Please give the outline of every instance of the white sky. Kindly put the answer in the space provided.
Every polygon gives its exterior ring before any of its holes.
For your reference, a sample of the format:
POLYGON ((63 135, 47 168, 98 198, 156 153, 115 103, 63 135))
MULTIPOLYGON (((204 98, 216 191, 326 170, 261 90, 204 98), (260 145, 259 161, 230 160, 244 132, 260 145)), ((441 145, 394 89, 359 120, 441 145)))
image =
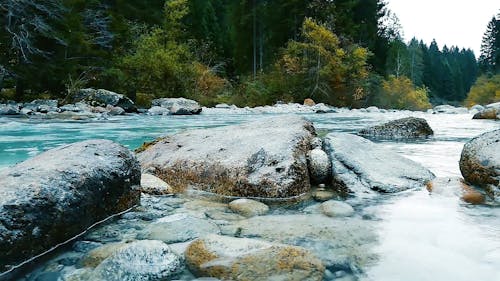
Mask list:
POLYGON ((453 45, 463 48, 471 48, 477 57, 479 56, 482 37, 491 18, 500 12, 500 0, 387 0, 389 8, 397 15, 403 28, 404 36, 407 41, 414 37, 421 39, 428 44, 435 38, 441 49, 445 44, 449 47, 453 45))

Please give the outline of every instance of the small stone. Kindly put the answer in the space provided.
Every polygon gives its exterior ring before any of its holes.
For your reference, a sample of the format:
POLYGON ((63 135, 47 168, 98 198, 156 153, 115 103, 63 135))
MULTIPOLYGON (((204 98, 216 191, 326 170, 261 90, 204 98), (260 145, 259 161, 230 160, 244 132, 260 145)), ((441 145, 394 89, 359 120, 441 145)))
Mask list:
POLYGON ((141 177, 141 191, 148 194, 155 195, 162 195, 171 194, 173 193, 173 189, 167 183, 155 176, 150 174, 142 174, 141 177))
POLYGON ((303 105, 308 106, 314 106, 317 104, 310 98, 308 98, 304 100, 303 105))
POLYGON ((266 214, 269 210, 269 207, 265 204, 255 200, 247 199, 238 199, 229 203, 229 208, 233 211, 246 217, 250 217, 255 216, 266 214))
POLYGON ((354 209, 348 204, 343 202, 331 200, 323 203, 322 202, 321 207, 320 207, 324 215, 331 217, 341 217, 352 216, 354 213, 354 209))
POLYGON ((314 191, 312 194, 314 200, 320 202, 328 201, 329 200, 335 197, 335 193, 331 192, 333 191, 323 190, 319 190, 321 189, 314 191))
POLYGON ((322 183, 326 182, 329 177, 331 173, 331 163, 326 152, 318 148, 316 148, 308 152, 307 157, 308 155, 308 165, 311 176, 312 182, 317 183, 322 183))

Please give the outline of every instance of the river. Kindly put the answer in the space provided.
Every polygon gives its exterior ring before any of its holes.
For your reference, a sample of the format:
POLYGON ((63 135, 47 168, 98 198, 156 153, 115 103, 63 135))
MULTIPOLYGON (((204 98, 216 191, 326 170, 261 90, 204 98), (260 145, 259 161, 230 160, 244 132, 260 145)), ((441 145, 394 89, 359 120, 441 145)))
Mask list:
MULTIPOLYGON (((347 280, 417 280, 422 281, 429 280, 500 280, 500 208, 486 205, 470 205, 463 202, 458 197, 447 194, 430 194, 427 190, 422 189, 391 196, 365 206, 373 214, 377 242, 370 248, 378 258, 362 269, 362 273, 352 273, 336 279, 347 280)), ((132 149, 136 148, 146 141, 150 141, 157 137, 174 133, 185 129, 213 127, 239 123, 264 117, 270 114, 214 114, 207 113, 196 116, 150 116, 134 115, 110 118, 106 120, 80 121, 71 121, 10 118, 0 118, 0 169, 33 156, 41 152, 59 145, 94 138, 102 138, 116 141, 132 149)), ((316 129, 322 133, 338 131, 355 132, 364 127, 407 116, 424 117, 436 133, 429 139, 407 142, 385 141, 379 143, 427 167, 438 177, 461 177, 458 164, 463 144, 470 139, 484 132, 499 128, 500 123, 487 120, 472 120, 471 114, 436 114, 403 111, 378 113, 345 110, 338 113, 318 114, 301 114, 306 118, 314 122, 316 129)))

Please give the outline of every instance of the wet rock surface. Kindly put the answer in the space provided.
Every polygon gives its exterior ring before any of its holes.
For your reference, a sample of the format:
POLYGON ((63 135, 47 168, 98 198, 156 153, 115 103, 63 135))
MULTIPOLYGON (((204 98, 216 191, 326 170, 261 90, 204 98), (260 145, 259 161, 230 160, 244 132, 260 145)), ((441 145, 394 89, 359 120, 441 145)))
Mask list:
POLYGON ((465 144, 460 159, 460 170, 465 180, 469 183, 483 188, 493 198, 498 201, 500 198, 500 130, 490 131, 474 138, 465 144))
POLYGON ((140 167, 134 155, 125 147, 107 140, 90 140, 60 147, 46 152, 0 172, 0 260, 2 270, 9 264, 14 264, 44 251, 78 234, 94 223, 108 216, 131 207, 139 201, 139 193, 135 189, 140 179, 140 167))
POLYGON ((375 138, 386 139, 404 139, 421 138, 425 138, 435 134, 425 119, 412 117, 408 117, 391 121, 390 122, 368 128, 359 131, 359 135, 364 136, 375 138))
POLYGON ((324 267, 320 260, 309 251, 300 247, 271 243, 259 240, 253 239, 211 235, 197 240, 190 244, 186 251, 186 258, 189 268, 198 276, 203 276, 216 277, 225 280, 323 280, 324 267))
POLYGON ((309 191, 310 185, 306 155, 309 150, 311 140, 315 133, 311 123, 300 117, 288 115, 263 119, 245 124, 209 129, 192 130, 163 138, 145 146, 137 155, 143 170, 153 174, 166 181, 176 190, 184 190, 189 187, 222 195, 250 197, 283 198, 297 196, 309 191))
POLYGON ((350 193, 355 193, 359 195, 372 193, 374 191, 385 193, 392 193, 414 188, 424 187, 425 183, 433 179, 434 175, 430 171, 419 164, 361 137, 345 133, 331 133, 326 136, 325 141, 325 149, 329 156, 332 162, 332 172, 333 184, 338 190, 342 190, 350 193))

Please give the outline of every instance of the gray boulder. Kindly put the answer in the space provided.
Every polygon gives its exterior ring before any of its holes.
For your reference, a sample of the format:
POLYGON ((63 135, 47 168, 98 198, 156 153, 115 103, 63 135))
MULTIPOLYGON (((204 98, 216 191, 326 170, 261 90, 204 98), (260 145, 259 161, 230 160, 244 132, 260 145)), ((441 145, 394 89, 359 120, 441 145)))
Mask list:
POLYGON ((159 106, 153 106, 149 109, 148 110, 148 114, 151 115, 168 115, 170 114, 170 110, 167 108, 166 108, 159 106))
POLYGON ((494 131, 488 132, 474 138, 464 145, 459 163, 461 172, 465 180, 471 184, 484 188, 488 194, 497 200, 500 198, 500 130, 496 130, 494 131))
POLYGON ((47 113, 50 112, 59 112, 60 110, 58 107, 58 101, 56 100, 50 100, 36 99, 31 102, 23 104, 23 109, 24 111, 29 110, 33 112, 47 113))
POLYGON ((297 196, 309 191, 310 187, 306 155, 309 150, 311 140, 314 136, 314 128, 311 123, 302 118, 295 116, 278 116, 280 117, 267 118, 241 125, 236 125, 217 128, 193 130, 166 137, 145 145, 140 149, 137 155, 143 170, 154 174, 168 183, 176 190, 184 190, 189 187, 228 196, 251 197, 282 198, 297 196))
POLYGON ((145 240, 141 241, 137 241, 127 244, 119 249, 113 254, 100 263, 93 272, 91 280, 122 281, 144 281, 167 280, 171 277, 181 272, 184 268, 182 260, 178 255, 174 253, 168 245, 160 241, 150 240, 145 240))
POLYGON ((80 90, 77 94, 72 97, 72 102, 83 102, 87 103, 92 106, 98 106, 105 107, 108 105, 116 107, 120 107, 127 112, 136 112, 137 109, 133 101, 127 97, 121 94, 118 94, 114 92, 102 89, 93 89, 89 88, 80 90))
POLYGON ((497 103, 489 104, 481 111, 477 113, 473 116, 473 119, 485 119, 500 120, 500 102, 497 103))
POLYGON ((330 133, 325 139, 325 150, 329 155, 332 162, 332 172, 333 184, 338 190, 360 194, 376 191, 384 193, 393 193, 413 188, 422 187, 435 177, 430 171, 419 164, 361 137, 345 133, 330 133))
POLYGON ((152 100, 152 106, 159 106, 168 109, 171 115, 190 115, 197 114, 201 113, 202 109, 200 105, 196 101, 183 98, 163 98, 159 99, 152 100))
POLYGON ((0 172, 0 271, 11 265, 38 254, 80 233, 96 222, 110 215, 124 210, 138 203, 140 194, 133 187, 140 182, 140 167, 134 155, 125 147, 107 140, 89 140, 53 149, 0 172))
POLYGON ((9 104, 0 104, 0 115, 18 115, 20 112, 19 108, 17 105, 9 104))
POLYGON ((433 108, 433 112, 436 113, 455 114, 463 114, 468 113, 468 109, 464 107, 456 107, 449 105, 440 105, 433 108))
POLYGON ((406 117, 408 118, 397 119, 384 124, 371 127, 363 129, 359 132, 360 135, 369 137, 385 139, 403 139, 420 138, 424 138, 433 135, 433 131, 425 119, 412 117, 406 117))

